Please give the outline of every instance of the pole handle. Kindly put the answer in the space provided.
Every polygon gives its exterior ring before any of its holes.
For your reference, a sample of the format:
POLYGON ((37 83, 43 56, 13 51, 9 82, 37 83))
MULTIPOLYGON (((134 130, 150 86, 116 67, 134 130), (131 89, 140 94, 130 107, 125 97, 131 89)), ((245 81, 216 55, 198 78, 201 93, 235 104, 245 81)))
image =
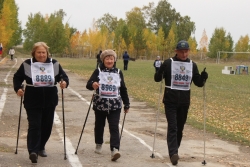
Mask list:
MULTIPOLYGON (((204 88, 206 81, 204 78, 203 83, 204 86, 202 87, 204 88)), ((205 72, 206 71, 206 67, 205 67, 202 72, 205 72)))
POLYGON ((63 82, 63 75, 61 73, 60 78, 61 78, 61 82, 63 82))

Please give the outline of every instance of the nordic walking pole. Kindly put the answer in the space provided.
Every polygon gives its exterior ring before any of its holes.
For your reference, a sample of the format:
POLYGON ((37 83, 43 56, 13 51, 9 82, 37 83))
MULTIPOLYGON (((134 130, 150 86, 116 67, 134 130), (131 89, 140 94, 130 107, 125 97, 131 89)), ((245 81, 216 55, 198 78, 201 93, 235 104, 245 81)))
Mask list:
POLYGON ((121 131, 120 138, 120 142, 121 140, 122 134, 125 120, 126 114, 126 112, 125 112, 122 126, 121 131))
POLYGON ((81 139, 83 133, 87 120, 89 113, 92 103, 94 96, 94 92, 92 96, 92 97, 88 110, 85 120, 82 130, 80 136, 78 144, 76 149, 75 154, 77 154, 77 152, 81 139))
MULTIPOLYGON (((203 90, 203 110, 204 124, 204 159, 202 163, 204 165, 206 165, 205 156, 205 147, 206 135, 205 137, 206 133, 206 104, 205 106, 206 99, 205 86, 205 82, 207 81, 204 81, 203 90)), ((203 71, 205 72, 206 68, 206 66, 203 71)))
POLYGON ((162 89, 163 80, 161 80, 161 82, 159 96, 158 106, 157 115, 155 128, 154 139, 153 144, 152 155, 149 157, 154 158, 155 158, 154 154, 155 142, 156 133, 158 121, 160 106, 160 101, 162 89))
MULTIPOLYGON (((20 128, 21 114, 22 108, 23 96, 25 95, 21 96, 20 107, 19 117, 18 126, 17 139, 16 145, 16 149, 15 154, 19 153, 17 151, 18 146, 19 134, 20 128)), ((20 89, 23 89, 23 85, 21 85, 22 88, 20 89)))
MULTIPOLYGON (((66 148, 65 133, 65 124, 64 109, 64 97, 63 90, 61 87, 62 101, 62 107, 63 121, 63 127, 64 141, 64 160, 66 160, 67 159, 66 154, 66 148)), ((63 82, 63 77, 61 74, 60 78, 61 76, 61 82, 63 82)))

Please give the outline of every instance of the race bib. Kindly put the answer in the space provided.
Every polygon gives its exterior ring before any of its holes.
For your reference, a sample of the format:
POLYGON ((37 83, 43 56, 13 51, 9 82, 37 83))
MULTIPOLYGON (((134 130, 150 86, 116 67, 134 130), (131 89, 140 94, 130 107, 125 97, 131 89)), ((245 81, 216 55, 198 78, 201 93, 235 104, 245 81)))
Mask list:
POLYGON ((52 58, 50 63, 45 63, 37 62, 33 63, 31 58, 31 67, 32 81, 34 86, 37 87, 49 87, 54 86, 54 70, 52 60, 52 58))
POLYGON ((171 89, 184 90, 190 90, 190 86, 192 78, 192 73, 193 65, 192 61, 190 62, 186 62, 174 61, 171 59, 172 60, 172 64, 171 75, 172 76, 171 83, 171 89))
POLYGON ((100 78, 99 85, 100 83, 99 90, 99 96, 102 98, 117 98, 119 97, 120 79, 120 75, 116 73, 105 72, 101 72, 100 70, 99 75, 99 80, 100 78))

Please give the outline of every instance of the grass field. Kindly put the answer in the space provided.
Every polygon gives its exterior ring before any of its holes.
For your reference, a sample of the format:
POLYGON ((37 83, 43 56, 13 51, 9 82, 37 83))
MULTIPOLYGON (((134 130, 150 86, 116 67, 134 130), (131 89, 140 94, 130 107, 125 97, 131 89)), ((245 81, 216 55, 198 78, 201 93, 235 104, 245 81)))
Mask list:
MULTIPOLYGON (((206 129, 211 132, 216 134, 222 138, 241 143, 245 145, 250 145, 250 75, 226 75, 221 72, 224 66, 232 66, 234 67, 238 64, 226 63, 219 64, 211 63, 200 63, 196 62, 201 72, 205 66, 206 67, 209 77, 206 84, 205 89, 196 87, 192 83, 191 92, 191 104, 187 123, 198 128, 203 129, 203 114, 206 110, 206 129), (204 107, 204 91, 206 95, 205 108, 204 107)), ((149 106, 154 107, 157 111, 161 83, 156 83, 153 78, 154 74, 153 61, 143 60, 138 60, 129 62, 128 71, 123 71, 123 64, 122 60, 118 60, 117 65, 123 72, 127 88, 128 88, 129 96, 135 98, 140 101, 145 101, 149 106)), ((76 73, 86 79, 88 79, 94 70, 96 65, 96 59, 84 59, 56 58, 64 68, 76 73)), ((161 110, 163 113, 163 105, 161 102, 161 110)))

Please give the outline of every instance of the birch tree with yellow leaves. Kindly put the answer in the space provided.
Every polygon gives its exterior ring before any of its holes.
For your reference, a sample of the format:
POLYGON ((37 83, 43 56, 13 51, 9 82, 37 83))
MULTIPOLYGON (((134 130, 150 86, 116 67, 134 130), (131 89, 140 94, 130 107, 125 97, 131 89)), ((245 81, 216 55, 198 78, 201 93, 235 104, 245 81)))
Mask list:
MULTIPOLYGON (((250 52, 250 48, 249 44, 250 40, 248 35, 244 35, 246 36, 241 36, 237 43, 235 45, 235 52, 250 52)), ((244 61, 249 59, 249 54, 240 53, 236 53, 235 56, 235 58, 239 60, 244 61)))
POLYGON ((0 12, 0 43, 2 43, 4 52, 7 52, 9 48, 13 46, 21 43, 21 26, 19 21, 18 20, 18 8, 14 0, 5 0, 3 1, 2 2, 0 12))

